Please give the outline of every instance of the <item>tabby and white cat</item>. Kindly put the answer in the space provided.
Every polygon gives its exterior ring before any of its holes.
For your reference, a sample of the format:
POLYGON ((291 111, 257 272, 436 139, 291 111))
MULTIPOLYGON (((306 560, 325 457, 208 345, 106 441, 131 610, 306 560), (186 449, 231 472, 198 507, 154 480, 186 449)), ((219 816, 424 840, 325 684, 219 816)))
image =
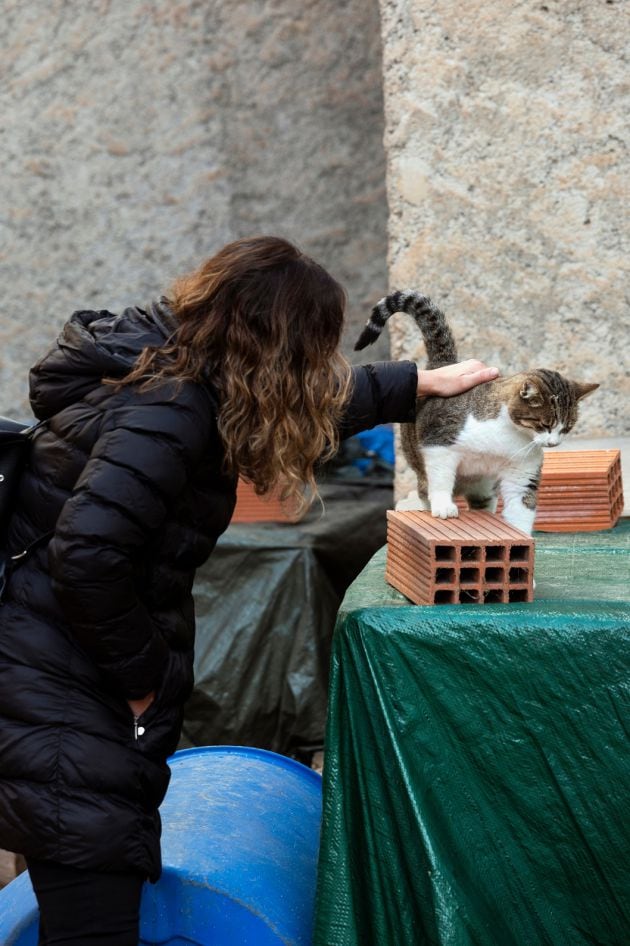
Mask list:
MULTIPOLYGON (((495 511, 499 492, 503 500, 503 519, 526 533, 531 533, 535 517, 536 499, 544 448, 556 446, 577 421, 577 401, 598 388, 599 384, 574 382, 551 370, 534 369, 478 386, 462 394, 447 398, 430 397, 418 399, 415 423, 401 424, 402 451, 418 478, 417 497, 413 493, 396 508, 430 510, 434 517, 445 518, 458 516, 454 495, 464 495, 471 508, 495 511)), ((391 314, 402 312, 411 315, 423 334, 428 357, 427 369, 458 362, 455 342, 442 312, 428 298, 413 290, 390 294, 376 305, 355 347, 358 351, 375 341, 391 314)))

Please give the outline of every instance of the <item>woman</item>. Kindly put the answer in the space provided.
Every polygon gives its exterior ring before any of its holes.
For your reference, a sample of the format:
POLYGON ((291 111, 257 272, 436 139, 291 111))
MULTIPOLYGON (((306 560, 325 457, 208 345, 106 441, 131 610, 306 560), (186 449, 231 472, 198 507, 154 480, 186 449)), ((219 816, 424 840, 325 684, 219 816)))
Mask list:
POLYGON ((195 569, 207 559, 233 513, 238 473, 252 481, 261 493, 282 481, 287 496, 300 496, 305 485, 314 489, 314 464, 335 451, 340 438, 382 422, 409 420, 418 394, 454 394, 497 375, 476 361, 420 373, 410 361, 350 369, 338 350, 344 307, 344 291, 323 269, 283 239, 260 237, 232 242, 190 275, 177 280, 164 301, 121 313, 79 311, 66 324, 55 346, 30 372, 30 397, 36 417, 50 420, 37 435, 8 538, 11 551, 23 549, 52 529, 55 535, 14 571, 0 615, 0 847, 24 853, 41 909, 41 944, 137 944, 141 884, 160 877, 159 808, 169 781, 166 757, 176 749, 184 703, 192 688, 194 617, 191 592, 195 569))

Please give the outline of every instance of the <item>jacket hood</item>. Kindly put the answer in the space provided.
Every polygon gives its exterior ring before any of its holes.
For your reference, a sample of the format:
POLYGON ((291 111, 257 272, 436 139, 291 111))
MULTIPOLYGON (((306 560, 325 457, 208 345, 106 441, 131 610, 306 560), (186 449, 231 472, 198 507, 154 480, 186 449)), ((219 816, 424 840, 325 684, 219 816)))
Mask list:
POLYGON ((130 370, 144 348, 162 346, 178 326, 164 299, 144 307, 130 307, 118 315, 105 311, 76 311, 64 327, 55 344, 32 368, 29 377, 29 392, 32 409, 37 418, 46 419, 83 397, 102 383, 103 377, 123 378, 130 370))

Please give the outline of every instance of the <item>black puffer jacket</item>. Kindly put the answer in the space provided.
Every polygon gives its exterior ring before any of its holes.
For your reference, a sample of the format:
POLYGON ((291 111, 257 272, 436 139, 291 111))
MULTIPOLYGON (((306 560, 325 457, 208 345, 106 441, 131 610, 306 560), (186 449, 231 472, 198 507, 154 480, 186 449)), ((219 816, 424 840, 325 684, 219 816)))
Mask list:
MULTIPOLYGON (((129 308, 119 317, 106 312, 75 312, 55 346, 31 371, 31 401, 36 417, 51 419, 36 437, 9 538, 11 550, 18 551, 52 528, 55 537, 14 572, 0 615, 0 847, 76 867, 107 870, 137 869, 155 880, 160 870, 158 809, 170 778, 165 759, 177 747, 183 704, 192 687, 194 615, 191 591, 195 569, 206 560, 230 519, 235 501, 235 480, 222 472, 222 450, 216 427, 216 398, 200 384, 166 385, 143 393, 131 385, 118 391, 101 378, 124 376, 144 346, 163 344, 174 327, 166 307, 129 308), (134 718, 125 700, 141 697, 154 688, 158 695, 134 731, 134 718)), ((354 393, 341 429, 344 437, 380 422, 409 420, 415 405, 416 369, 410 362, 356 368, 354 393)))

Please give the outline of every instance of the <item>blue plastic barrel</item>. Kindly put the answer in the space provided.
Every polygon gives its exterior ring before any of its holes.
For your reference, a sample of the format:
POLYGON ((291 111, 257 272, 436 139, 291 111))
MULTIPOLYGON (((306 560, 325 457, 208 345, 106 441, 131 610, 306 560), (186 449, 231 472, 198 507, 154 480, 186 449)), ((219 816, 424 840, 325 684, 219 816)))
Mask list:
POLYGON ((32 889, 28 873, 24 872, 0 891, 0 946, 37 946, 38 936, 38 911, 36 899, 32 889))
POLYGON ((311 942, 321 808, 321 778, 305 766, 279 755, 261 750, 238 747, 203 747, 178 752, 171 760, 172 780, 162 809, 164 874, 156 886, 146 885, 142 905, 141 943, 175 946, 281 946, 308 946, 311 942))
MULTIPOLYGON (((321 808, 321 777, 297 762, 267 751, 240 747, 203 747, 177 752, 171 759, 172 779, 161 813, 163 822, 163 874, 157 885, 145 885, 141 913, 141 945, 148 946, 307 946, 311 943, 321 808)), ((36 905, 26 874, 0 892, 0 945, 5 946, 36 946, 36 905)))

